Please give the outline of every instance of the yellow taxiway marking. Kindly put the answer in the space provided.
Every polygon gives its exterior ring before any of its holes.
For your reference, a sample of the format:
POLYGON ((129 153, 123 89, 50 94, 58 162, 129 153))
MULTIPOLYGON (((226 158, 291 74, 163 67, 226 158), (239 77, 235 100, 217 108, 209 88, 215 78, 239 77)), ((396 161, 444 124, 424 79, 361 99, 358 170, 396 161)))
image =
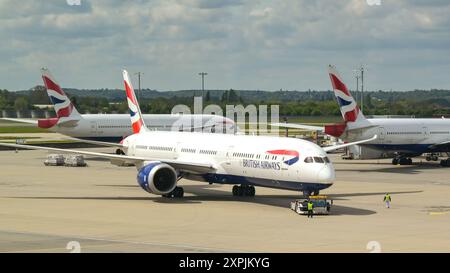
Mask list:
POLYGON ((450 213, 450 211, 445 211, 441 212, 430 212, 429 215, 444 215, 450 213))

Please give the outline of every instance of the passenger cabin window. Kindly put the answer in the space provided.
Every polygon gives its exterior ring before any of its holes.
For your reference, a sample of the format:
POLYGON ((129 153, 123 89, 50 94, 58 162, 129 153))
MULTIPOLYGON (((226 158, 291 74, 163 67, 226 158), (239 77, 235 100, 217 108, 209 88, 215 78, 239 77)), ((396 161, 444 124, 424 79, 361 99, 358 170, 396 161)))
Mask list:
POLYGON ((138 149, 142 149, 146 150, 147 148, 147 146, 141 145, 136 145, 137 150, 138 149))

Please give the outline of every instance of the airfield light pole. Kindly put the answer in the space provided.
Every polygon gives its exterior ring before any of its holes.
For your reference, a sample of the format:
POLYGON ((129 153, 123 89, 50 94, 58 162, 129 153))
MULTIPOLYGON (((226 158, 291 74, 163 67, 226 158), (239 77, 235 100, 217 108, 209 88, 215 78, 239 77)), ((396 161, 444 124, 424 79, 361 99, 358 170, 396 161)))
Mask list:
POLYGON ((199 74, 202 78, 202 100, 204 97, 204 77, 209 74, 205 72, 200 72, 199 74))
POLYGON ((356 70, 353 70, 357 73, 355 74, 356 82, 356 91, 355 89, 356 102, 358 102, 359 90, 359 81, 360 77, 358 72, 360 71, 356 70))
POLYGON ((364 67, 362 66, 360 67, 361 75, 361 103, 361 112, 363 112, 363 108, 364 96, 364 67))
POLYGON ((134 74, 138 76, 138 94, 137 99, 139 102, 141 95, 141 75, 145 73, 139 72, 138 72, 134 74))

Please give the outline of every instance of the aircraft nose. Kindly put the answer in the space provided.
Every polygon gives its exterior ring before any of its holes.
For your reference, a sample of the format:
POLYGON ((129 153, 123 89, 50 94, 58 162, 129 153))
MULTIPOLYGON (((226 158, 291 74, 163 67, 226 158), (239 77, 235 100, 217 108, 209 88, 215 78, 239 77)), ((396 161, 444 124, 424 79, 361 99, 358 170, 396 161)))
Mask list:
POLYGON ((326 166, 319 171, 318 176, 318 180, 321 182, 333 182, 335 179, 335 172, 333 167, 331 166, 326 166))

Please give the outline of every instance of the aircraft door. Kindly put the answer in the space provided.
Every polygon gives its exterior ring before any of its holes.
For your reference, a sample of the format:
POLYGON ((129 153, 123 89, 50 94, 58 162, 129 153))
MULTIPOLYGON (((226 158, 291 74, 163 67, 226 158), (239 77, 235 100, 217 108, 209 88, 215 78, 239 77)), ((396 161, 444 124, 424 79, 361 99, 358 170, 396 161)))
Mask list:
POLYGON ((422 129, 422 134, 424 139, 426 139, 428 136, 428 128, 425 126, 423 126, 422 129))
POLYGON ((177 142, 175 147, 174 148, 172 152, 172 157, 173 159, 177 159, 179 157, 181 150, 182 143, 181 142, 177 142))
POLYGON ((93 121, 90 121, 90 130, 91 134, 97 135, 97 122, 93 121))
POLYGON ((386 135, 386 131, 384 127, 379 127, 379 140, 381 141, 385 140, 386 135))
POLYGON ((128 145, 127 153, 128 155, 135 156, 135 145, 134 143, 130 143, 129 147, 128 145))
POLYGON ((231 171, 237 167, 239 163, 239 162, 234 161, 237 159, 233 157, 234 149, 236 147, 232 146, 229 146, 224 152, 222 160, 223 160, 222 167, 227 171, 231 171))

